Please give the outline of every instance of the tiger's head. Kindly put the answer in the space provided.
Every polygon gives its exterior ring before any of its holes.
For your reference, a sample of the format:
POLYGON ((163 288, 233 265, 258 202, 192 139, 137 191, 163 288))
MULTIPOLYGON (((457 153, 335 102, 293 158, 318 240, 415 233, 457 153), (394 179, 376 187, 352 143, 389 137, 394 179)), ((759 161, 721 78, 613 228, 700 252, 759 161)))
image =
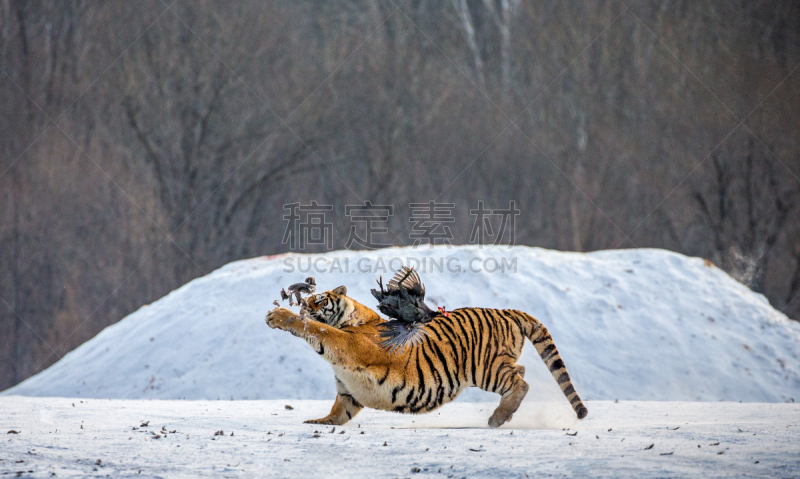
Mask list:
POLYGON ((313 295, 307 298, 307 309, 312 318, 316 320, 330 325, 337 328, 341 328, 345 326, 355 325, 359 322, 352 313, 356 310, 355 302, 350 298, 346 296, 347 290, 346 286, 339 286, 333 290, 313 295))

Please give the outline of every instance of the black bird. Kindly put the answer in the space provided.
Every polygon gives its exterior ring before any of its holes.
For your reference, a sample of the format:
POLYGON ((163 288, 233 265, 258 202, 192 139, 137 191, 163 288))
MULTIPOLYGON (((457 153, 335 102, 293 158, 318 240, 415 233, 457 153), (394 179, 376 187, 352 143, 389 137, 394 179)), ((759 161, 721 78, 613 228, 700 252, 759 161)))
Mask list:
POLYGON ((304 301, 300 294, 310 295, 314 293, 316 289, 315 277, 308 277, 304 282, 292 284, 288 287, 289 293, 282 289, 281 294, 281 299, 284 300, 288 299, 290 306, 294 306, 292 299, 295 298, 298 305, 302 305, 304 301))
POLYGON ((379 310, 393 320, 380 324, 381 346, 388 348, 393 353, 403 349, 410 344, 418 344, 427 334, 422 326, 435 318, 439 314, 448 315, 443 307, 439 307, 438 311, 430 309, 424 302, 425 294, 425 288, 416 272, 412 268, 404 267, 389 281, 385 290, 382 281, 382 277, 377 281, 381 290, 372 289, 371 293, 379 302, 379 310))

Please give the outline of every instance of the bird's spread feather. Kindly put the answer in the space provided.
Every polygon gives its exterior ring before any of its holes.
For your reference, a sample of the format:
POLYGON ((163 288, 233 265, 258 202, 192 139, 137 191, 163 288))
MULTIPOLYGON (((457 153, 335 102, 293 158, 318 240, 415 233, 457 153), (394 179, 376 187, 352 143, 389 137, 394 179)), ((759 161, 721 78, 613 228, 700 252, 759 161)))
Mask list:
POLYGON ((408 345, 415 345, 421 342, 424 337, 428 334, 424 329, 422 323, 409 323, 396 320, 383 323, 378 326, 381 340, 380 345, 388 350, 392 354, 402 351, 408 345))
POLYGON ((405 289, 411 295, 421 297, 424 301, 425 289, 416 271, 413 268, 403 267, 400 271, 396 272, 394 276, 387 285, 388 292, 398 292, 402 289, 405 289))
POLYGON ((430 322, 438 313, 430 308, 424 303, 425 289, 418 275, 413 268, 404 267, 397 272, 384 289, 382 279, 378 280, 379 290, 371 290, 372 295, 379 301, 378 309, 393 320, 381 325, 380 330, 381 345, 390 349, 392 353, 402 350, 405 346, 419 343, 426 334, 423 328, 424 324, 430 322))

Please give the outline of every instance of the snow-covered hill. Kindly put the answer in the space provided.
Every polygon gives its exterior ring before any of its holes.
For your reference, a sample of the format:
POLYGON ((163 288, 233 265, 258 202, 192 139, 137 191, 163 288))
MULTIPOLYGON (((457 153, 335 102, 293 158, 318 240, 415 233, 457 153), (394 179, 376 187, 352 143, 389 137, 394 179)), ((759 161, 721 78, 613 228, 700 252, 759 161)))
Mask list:
MULTIPOLYGON (((264 318, 281 288, 313 274, 321 291, 345 284, 351 296, 369 306, 376 306, 369 291, 378 275, 390 276, 401 259, 415 258, 431 304, 454 308, 472 306, 521 309, 534 315, 550 329, 580 395, 587 400, 758 401, 777 402, 800 400, 800 325, 772 308, 764 297, 754 293, 705 261, 662 250, 621 250, 590 253, 566 253, 527 247, 398 248, 367 252, 337 251, 319 255, 286 255, 237 261, 190 283, 112 325, 48 369, 2 394, 107 398, 222 399, 331 399, 335 395, 331 368, 302 341, 265 325, 264 318), (328 272, 308 272, 309 262, 328 272), (444 267, 431 272, 431 261, 444 267), (498 270, 503 263, 517 267, 498 270)), ((520 362, 527 367, 532 398, 549 399, 562 397, 530 344, 520 362)), ((496 396, 472 389, 461 396, 466 400, 496 400, 496 396)))

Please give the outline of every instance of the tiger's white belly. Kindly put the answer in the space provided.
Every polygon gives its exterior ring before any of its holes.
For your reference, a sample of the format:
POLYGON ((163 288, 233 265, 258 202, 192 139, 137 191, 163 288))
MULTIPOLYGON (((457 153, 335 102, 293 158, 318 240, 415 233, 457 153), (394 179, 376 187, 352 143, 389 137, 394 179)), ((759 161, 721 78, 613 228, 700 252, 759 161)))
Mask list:
MULTIPOLYGON (((354 370, 333 365, 334 373, 345 386, 350 394, 363 406, 375 409, 393 411, 397 407, 404 404, 411 387, 410 385, 399 390, 395 395, 395 402, 392 401, 393 391, 399 384, 388 380, 379 385, 379 379, 385 374, 385 370, 377 372, 368 369, 354 370)), ((449 402, 460 394, 463 387, 452 398, 444 397, 441 405, 449 402)))
POLYGON ((339 379, 345 386, 350 394, 360 403, 364 406, 375 409, 386 410, 392 410, 394 407, 391 400, 393 386, 387 381, 383 385, 379 385, 379 379, 367 369, 357 370, 348 369, 336 366, 333 366, 334 372, 339 379))

